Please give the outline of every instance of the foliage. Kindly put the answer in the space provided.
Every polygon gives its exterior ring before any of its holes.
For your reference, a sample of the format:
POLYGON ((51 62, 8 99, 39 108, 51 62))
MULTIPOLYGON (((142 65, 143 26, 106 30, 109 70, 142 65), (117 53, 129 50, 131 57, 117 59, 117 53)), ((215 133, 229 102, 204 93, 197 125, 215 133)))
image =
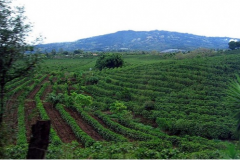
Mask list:
POLYGON ((99 111, 96 111, 95 114, 97 116, 107 125, 113 130, 116 132, 120 133, 136 140, 151 140, 156 138, 155 136, 149 135, 145 133, 135 130, 127 128, 113 121, 109 118, 99 111))
POLYGON ((99 69, 100 70, 104 69, 105 68, 112 68, 124 66, 123 65, 124 62, 122 58, 119 54, 109 54, 107 55, 105 54, 101 56, 97 59, 95 67, 99 69))
POLYGON ((0 17, 0 42, 1 46, 0 47, 0 82, 1 80, 0 97, 1 104, 0 109, 0 125, 2 122, 2 117, 4 110, 4 88, 7 82, 19 77, 26 75, 36 67, 37 62, 39 62, 38 54, 23 54, 27 51, 31 51, 34 49, 26 43, 26 38, 31 29, 30 25, 24 22, 26 18, 23 14, 24 13, 24 9, 20 7, 17 7, 14 9, 11 8, 10 2, 2 0, 0 2, 1 3, 0 8, 1 12, 0 17))
POLYGON ((25 125, 25 119, 24 108, 24 104, 25 103, 21 102, 18 108, 18 130, 17 141, 17 145, 26 144, 27 144, 26 130, 24 129, 26 128, 25 125))
POLYGON ((53 107, 56 107, 57 104, 63 102, 64 100, 64 95, 61 93, 57 94, 53 93, 49 93, 51 94, 48 94, 47 99, 48 102, 51 102, 53 107))
POLYGON ((71 117, 69 113, 67 113, 62 105, 58 104, 57 103, 56 108, 59 112, 60 113, 62 118, 67 122, 72 129, 77 138, 83 142, 84 144, 84 146, 88 147, 92 145, 94 142, 95 144, 95 140, 94 140, 86 133, 80 128, 76 122, 73 117, 71 117))
POLYGON ((89 85, 97 84, 99 80, 99 78, 95 76, 90 76, 92 77, 88 77, 86 80, 86 84, 91 84, 89 85))
POLYGON ((236 41, 231 41, 227 44, 229 45, 229 49, 232 49, 233 50, 240 47, 240 41, 234 42, 236 41))
POLYGON ((0 125, 0 132, 1 130, 0 135, 0 158, 3 159, 6 157, 6 144, 10 143, 9 142, 9 139, 12 138, 8 135, 10 135, 9 132, 9 130, 6 124, 4 123, 0 125))
POLYGON ((127 107, 122 103, 117 101, 113 103, 110 107, 111 108, 109 108, 112 113, 114 113, 118 114, 119 112, 119 114, 123 113, 127 111, 127 107))
MULTIPOLYGON (((240 78, 237 74, 236 76, 236 80, 234 82, 233 80, 229 83, 229 87, 227 91, 228 97, 229 99, 228 100, 230 104, 235 106, 238 107, 239 107, 240 97, 240 78)), ((235 118, 238 120, 237 129, 239 132, 240 130, 240 112, 239 112, 235 114, 235 118)))
MULTIPOLYGON (((163 56, 141 55, 125 55, 126 66, 120 68, 97 70, 89 71, 90 65, 94 65, 95 62, 88 59, 59 59, 58 62, 54 60, 48 60, 45 71, 38 71, 42 74, 33 77, 38 81, 28 78, 23 80, 17 79, 7 84, 8 95, 14 95, 14 93, 22 93, 22 99, 26 99, 26 95, 39 83, 43 82, 41 79, 48 73, 49 69, 57 74, 50 78, 55 82, 62 78, 68 82, 61 84, 54 83, 52 87, 54 96, 62 95, 61 102, 57 104, 59 111, 64 119, 75 132, 73 133, 84 142, 86 148, 79 148, 78 142, 71 144, 63 144, 57 134, 58 132, 51 129, 50 133, 51 141, 48 151, 47 158, 127 158, 135 159, 144 158, 177 158, 181 159, 190 158, 208 158, 212 159, 225 158, 235 158, 239 156, 239 151, 236 145, 228 147, 228 144, 234 143, 234 140, 238 140, 236 129, 236 121, 233 117, 234 114, 239 113, 239 100, 235 89, 230 92, 232 82, 237 84, 238 80, 230 81, 240 71, 239 50, 218 53, 208 57, 204 55, 190 59, 163 59, 163 56), (81 129, 76 123, 74 118, 67 112, 71 110, 77 112, 82 119, 104 138, 103 142, 92 141, 81 129), (87 79, 89 75, 98 77, 98 83, 91 85, 84 84, 81 79, 87 79), (66 92, 66 88, 69 88, 70 92, 66 92), (113 112, 115 114, 109 114, 109 110, 113 112), (79 69, 84 71, 79 74, 79 69), (65 105, 70 109, 65 110, 65 105), (121 116, 116 116, 119 112, 121 116), (228 96, 232 94, 237 96, 228 96), (123 106, 127 106, 126 110, 123 106)), ((42 119, 49 119, 40 97, 49 84, 44 81, 44 84, 35 97, 36 105, 42 119)), ((6 146, 4 152, 8 155, 12 154, 12 158, 16 157, 19 153, 14 153, 12 149, 17 146, 6 146)), ((21 154, 25 153, 24 148, 18 145, 16 150, 21 154)))
POLYGON ((25 144, 15 145, 8 146, 6 147, 6 151, 4 159, 26 159, 28 149, 28 145, 26 142, 25 144))
POLYGON ((76 106, 80 107, 87 106, 91 105, 93 100, 92 101, 92 97, 81 94, 77 94, 76 92, 72 92, 70 95, 70 96, 66 94, 64 94, 64 98, 63 99, 65 100, 63 100, 66 105, 69 106, 75 105, 76 106))
POLYGON ((72 106, 69 108, 72 108, 76 110, 88 124, 92 126, 104 139, 117 142, 125 142, 128 140, 125 138, 121 135, 115 133, 108 129, 104 127, 96 120, 85 112, 81 107, 72 106))

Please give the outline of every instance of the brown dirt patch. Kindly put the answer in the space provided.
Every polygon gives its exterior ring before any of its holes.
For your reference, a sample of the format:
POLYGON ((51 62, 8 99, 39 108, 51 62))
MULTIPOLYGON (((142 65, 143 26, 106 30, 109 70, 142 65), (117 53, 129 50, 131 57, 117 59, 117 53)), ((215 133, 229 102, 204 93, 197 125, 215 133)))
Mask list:
POLYGON ((26 131, 27 137, 27 141, 30 142, 31 134, 31 128, 33 124, 36 124, 37 120, 41 120, 41 118, 39 114, 38 109, 36 107, 36 102, 32 100, 28 100, 26 101, 25 102, 25 121, 26 131))
POLYGON ((102 141, 104 140, 102 136, 97 133, 92 126, 91 126, 83 120, 80 114, 79 114, 75 111, 71 109, 67 108, 64 109, 74 118, 81 129, 95 140, 98 141, 102 141))
POLYGON ((45 109, 48 115, 51 120, 51 123, 54 130, 55 130, 62 141, 62 142, 67 143, 71 143, 73 141, 78 141, 78 140, 71 128, 61 117, 60 113, 54 108, 52 108, 52 104, 47 102, 43 103, 45 109))
POLYGON ((101 119, 96 116, 91 114, 90 116, 91 116, 96 120, 104 127, 110 130, 111 130, 101 119))

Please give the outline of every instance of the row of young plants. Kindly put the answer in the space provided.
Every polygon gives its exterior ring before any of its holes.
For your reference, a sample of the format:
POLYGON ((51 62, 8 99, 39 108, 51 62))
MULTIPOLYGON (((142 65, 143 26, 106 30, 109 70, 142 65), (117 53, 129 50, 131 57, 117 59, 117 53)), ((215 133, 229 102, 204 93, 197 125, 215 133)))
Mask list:
POLYGON ((9 92, 8 91, 7 96, 10 96, 22 90, 23 92, 24 90, 23 94, 25 94, 25 96, 39 84, 39 82, 41 82, 45 79, 47 75, 43 76, 42 75, 40 79, 40 76, 36 77, 37 79, 38 77, 37 81, 34 82, 33 79, 30 79, 28 80, 24 83, 18 86, 9 92))
POLYGON ((24 78, 18 78, 13 81, 10 82, 12 83, 7 83, 6 87, 5 88, 6 91, 10 91, 10 90, 15 88, 21 84, 29 78, 26 77, 24 78))
MULTIPOLYGON (((34 88, 38 85, 40 85, 36 82, 31 85, 32 86, 27 86, 27 89, 20 95, 18 99, 20 102, 20 104, 18 110, 18 115, 20 118, 18 122, 19 125, 22 125, 17 128, 21 130, 18 130, 18 133, 22 134, 21 135, 20 137, 24 137, 23 135, 25 135, 26 141, 24 140, 27 144, 26 132, 25 121, 25 115, 24 117, 25 113, 23 112, 25 112, 24 108, 25 108, 24 104, 24 100, 34 88)), ((25 90, 26 85, 30 84, 28 83, 24 83, 24 85, 21 85, 22 90, 24 88, 25 90)), ((42 82, 46 77, 47 76, 43 76, 40 78, 40 82, 42 82)), ((19 144, 23 144, 24 143, 19 143, 19 144)), ((19 140, 21 141, 23 142, 23 140, 19 140)), ((25 138, 21 138, 23 139, 25 138)))
POLYGON ((27 152, 27 145, 28 147, 26 131, 25 118, 25 102, 24 100, 30 92, 37 84, 38 83, 33 83, 32 85, 27 87, 28 89, 25 90, 23 89, 25 89, 27 85, 31 84, 34 81, 30 80, 15 88, 14 91, 12 90, 10 95, 19 92, 21 92, 21 90, 24 90, 20 95, 19 94, 18 100, 19 104, 18 105, 18 125, 17 136, 17 140, 15 148, 19 149, 21 149, 17 151, 20 153, 16 153, 12 150, 9 150, 9 152, 14 152, 11 154, 16 154, 19 156, 16 158, 20 158, 22 159, 26 158, 27 152))
POLYGON ((18 86, 6 94, 8 97, 22 90, 26 90, 22 88, 26 88, 26 86, 31 84, 33 82, 30 78, 29 80, 22 84, 18 86))
MULTIPOLYGON (((42 120, 50 120, 50 119, 46 111, 40 98, 44 92, 46 88, 51 84, 47 83, 44 83, 38 92, 35 97, 36 104, 36 108, 37 107, 40 114, 42 120)), ((50 131, 50 137, 51 145, 58 145, 62 144, 62 141, 61 140, 54 129, 51 126, 50 131)))
POLYGON ((94 140, 86 133, 79 127, 75 120, 70 114, 66 112, 63 106, 64 105, 62 105, 58 103, 56 106, 56 108, 59 112, 61 116, 67 123, 71 128, 78 139, 83 143, 85 147, 88 147, 94 144, 95 142, 95 140, 94 140))
POLYGON ((18 125, 17 140, 17 145, 20 145, 27 144, 26 130, 25 121, 25 117, 24 102, 25 101, 21 100, 18 106, 18 125))
POLYGON ((120 133, 130 138, 137 140, 144 141, 148 140, 159 139, 155 136, 153 136, 142 132, 125 127, 116 122, 112 121, 109 117, 105 116, 101 111, 95 111, 94 114, 104 122, 107 126, 113 130, 118 133, 120 133))
POLYGON ((108 129, 104 127, 96 120, 86 112, 80 107, 72 106, 68 107, 72 109, 73 109, 78 112, 85 121, 90 125, 105 139, 109 141, 122 142, 126 142, 127 140, 124 136, 117 134, 108 129))
MULTIPOLYGON (((44 107, 40 98, 41 97, 36 96, 35 99, 36 103, 36 107, 37 107, 40 114, 42 120, 50 120, 49 116, 48 116, 46 111, 44 107)), ((51 126, 50 131, 50 138, 51 144, 58 145, 62 144, 62 141, 61 140, 54 129, 51 126)))
MULTIPOLYGON (((21 78, 17 78, 10 82, 8 82, 5 88, 5 89, 9 94, 12 93, 16 93, 14 92, 19 90, 15 88, 17 88, 28 81, 30 81, 30 78, 28 77, 19 77, 21 78), (13 91, 14 90, 16 91, 13 91)), ((42 77, 41 75, 35 75, 37 76, 31 78, 38 80, 41 76, 42 77)))
MULTIPOLYGON (((22 158, 24 158, 26 157, 27 147, 26 149, 27 144, 26 126, 25 123, 25 107, 24 100, 31 91, 35 88, 38 83, 35 83, 30 86, 28 86, 28 89, 24 91, 20 96, 19 94, 18 101, 19 101, 18 108, 18 123, 17 140, 17 146, 23 146, 23 148, 26 148, 23 150, 23 154, 21 154, 22 158)), ((15 92, 20 92, 22 89, 26 87, 26 85, 30 84, 33 81, 29 81, 31 82, 25 83, 19 87, 16 87, 19 89, 15 92)), ((45 78, 44 76, 39 80, 43 80, 45 78)))

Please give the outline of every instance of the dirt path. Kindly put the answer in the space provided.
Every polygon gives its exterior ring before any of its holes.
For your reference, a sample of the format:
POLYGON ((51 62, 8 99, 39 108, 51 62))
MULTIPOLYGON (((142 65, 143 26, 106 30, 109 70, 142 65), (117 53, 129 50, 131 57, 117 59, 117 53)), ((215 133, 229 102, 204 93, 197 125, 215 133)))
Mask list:
POLYGON ((55 130, 62 141, 62 142, 67 143, 69 143, 73 141, 77 141, 77 138, 73 132, 71 128, 61 117, 60 113, 54 108, 52 108, 52 104, 47 102, 44 103, 44 107, 48 115, 51 120, 51 124, 54 130, 55 130))
POLYGON ((90 116, 91 116, 96 120, 104 127, 110 130, 111 130, 101 119, 96 116, 91 114, 90 116))
POLYGON ((102 141, 104 140, 102 136, 97 133, 92 126, 91 126, 82 119, 82 118, 77 112, 67 108, 64 109, 75 119, 77 123, 83 131, 93 138, 94 140, 98 141, 102 141))

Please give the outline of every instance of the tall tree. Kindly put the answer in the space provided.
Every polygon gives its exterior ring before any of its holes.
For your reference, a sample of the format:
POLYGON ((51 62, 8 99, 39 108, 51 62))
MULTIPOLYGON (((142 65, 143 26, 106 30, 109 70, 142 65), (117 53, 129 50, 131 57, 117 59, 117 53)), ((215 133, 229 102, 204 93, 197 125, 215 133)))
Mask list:
POLYGON ((229 45, 229 49, 234 50, 237 46, 236 47, 236 42, 235 41, 231 41, 227 44, 229 45))
POLYGON ((0 0, 0 104, 0 125, 2 124, 4 109, 4 99, 5 93, 4 89, 7 82, 9 82, 14 79, 19 77, 24 76, 34 69, 39 59, 37 54, 25 54, 27 50, 32 52, 33 48, 26 44, 28 34, 31 30, 31 25, 25 23, 26 17, 22 14, 24 14, 24 7, 14 7, 16 8, 11 7, 11 0, 0 0))

